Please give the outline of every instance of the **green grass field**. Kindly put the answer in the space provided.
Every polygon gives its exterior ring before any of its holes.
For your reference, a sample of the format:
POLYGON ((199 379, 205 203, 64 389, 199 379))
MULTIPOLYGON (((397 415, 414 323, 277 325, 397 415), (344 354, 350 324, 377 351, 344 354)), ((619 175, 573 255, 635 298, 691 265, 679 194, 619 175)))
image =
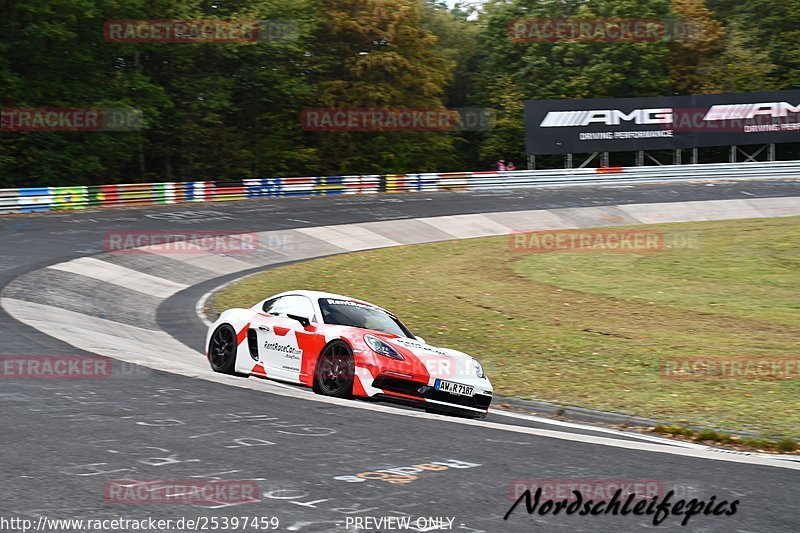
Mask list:
POLYGON ((647 226, 673 236, 699 231, 696 247, 645 254, 583 253, 512 254, 507 236, 385 249, 325 258, 265 272, 223 290, 214 299, 215 309, 248 306, 273 293, 298 288, 332 291, 370 301, 394 311, 411 329, 432 344, 456 348, 482 360, 497 394, 650 417, 678 424, 751 431, 771 436, 800 435, 800 373, 777 379, 674 380, 661 375, 662 358, 704 355, 752 357, 800 356, 800 217, 776 219, 725 221, 647 226))

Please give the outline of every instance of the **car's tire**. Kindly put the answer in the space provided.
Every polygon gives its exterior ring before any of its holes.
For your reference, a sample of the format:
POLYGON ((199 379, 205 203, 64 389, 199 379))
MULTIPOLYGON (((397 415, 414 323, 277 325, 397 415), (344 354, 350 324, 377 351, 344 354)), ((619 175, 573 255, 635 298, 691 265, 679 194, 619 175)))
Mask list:
POLYGON ((348 398, 352 396, 355 373, 354 359, 350 346, 342 340, 335 340, 324 347, 318 358, 314 374, 313 387, 314 392, 322 395, 343 398, 348 398))
POLYGON ((208 350, 208 356, 211 367, 215 372, 226 374, 234 374, 237 348, 237 336, 233 327, 228 324, 222 324, 213 333, 210 340, 208 350))

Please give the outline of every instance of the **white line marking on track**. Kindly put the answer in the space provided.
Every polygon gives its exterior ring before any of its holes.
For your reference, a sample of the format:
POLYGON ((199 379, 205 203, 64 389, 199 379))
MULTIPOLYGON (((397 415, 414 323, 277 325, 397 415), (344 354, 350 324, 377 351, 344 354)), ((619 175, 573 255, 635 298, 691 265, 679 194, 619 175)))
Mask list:
POLYGON ((187 288, 188 285, 175 282, 122 266, 104 261, 91 257, 82 257, 68 261, 52 265, 47 268, 79 275, 126 288, 140 293, 163 298, 171 296, 187 288))
POLYGON ((204 312, 204 310, 210 297, 217 292, 222 290, 228 286, 243 280, 257 274, 263 273, 263 269, 262 271, 238 277, 228 282, 222 284, 214 288, 202 295, 195 305, 195 310, 196 314, 200 320, 206 327, 210 327, 213 323, 204 312))
MULTIPOLYGON (((580 434, 522 426, 515 426, 494 422, 463 419, 442 415, 431 414, 413 410, 404 410, 392 406, 326 397, 308 393, 298 388, 282 385, 286 390, 273 389, 266 392, 279 396, 291 397, 306 400, 421 419, 434 420, 449 423, 473 426, 477 429, 489 429, 547 438, 640 451, 727 462, 800 470, 800 463, 778 459, 768 456, 705 447, 693 448, 675 446, 671 440, 669 445, 580 434)), ((212 377, 197 376, 201 378, 244 388, 259 388, 253 381, 216 374, 212 377)), ((260 383, 267 380, 255 379, 260 383)), ((273 386, 275 382, 266 382, 273 386)))
POLYGON ((626 431, 619 429, 573 423, 549 418, 495 409, 490 409, 491 415, 504 416, 539 423, 568 428, 629 437, 647 441, 689 448, 708 449, 706 446, 650 435, 626 431))
MULTIPOLYGON (((724 449, 690 442, 675 440, 657 436, 644 434, 612 428, 608 428, 581 424, 551 419, 546 417, 542 417, 494 409, 490 409, 490 414, 495 415, 504 416, 564 427, 595 432, 613 434, 674 446, 697 449, 719 451, 724 449)), ((800 455, 780 455, 760 453, 753 452, 749 455, 785 461, 800 461, 800 455)))

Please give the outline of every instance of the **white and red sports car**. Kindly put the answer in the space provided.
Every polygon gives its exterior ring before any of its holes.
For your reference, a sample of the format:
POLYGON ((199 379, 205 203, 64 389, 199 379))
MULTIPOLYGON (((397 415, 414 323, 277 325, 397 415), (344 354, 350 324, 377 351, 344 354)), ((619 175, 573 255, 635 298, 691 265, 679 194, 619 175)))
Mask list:
POLYGON ((225 311, 209 329, 206 338, 207 355, 213 371, 266 378, 310 386, 318 394, 339 397, 384 398, 424 406, 427 410, 444 412, 479 418, 485 417, 492 399, 492 387, 480 363, 469 355, 454 350, 430 346, 422 339, 413 335, 392 313, 372 304, 336 294, 301 290, 282 293, 262 301, 249 309, 232 309, 225 311))

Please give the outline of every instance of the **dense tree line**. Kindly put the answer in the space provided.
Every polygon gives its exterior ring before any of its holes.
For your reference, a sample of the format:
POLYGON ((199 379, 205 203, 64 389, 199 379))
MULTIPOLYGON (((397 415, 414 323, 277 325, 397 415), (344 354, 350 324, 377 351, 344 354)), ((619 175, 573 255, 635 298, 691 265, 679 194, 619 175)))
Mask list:
POLYGON ((522 101, 533 98, 625 97, 792 88, 800 85, 800 0, 486 0, 479 10, 462 6, 449 9, 439 0, 0 0, 0 105, 3 109, 104 107, 140 109, 143 128, 133 132, 0 132, 0 187, 173 180, 229 179, 276 176, 438 171, 489 168, 500 155, 524 164, 522 101), (305 108, 453 108, 470 106, 488 107, 497 111, 495 127, 488 131, 307 131, 299 118, 305 108), (292 38, 226 43, 156 43, 110 42, 103 30, 108 20, 197 20, 202 19, 292 21, 292 38), (643 42, 544 41, 526 42, 510 38, 509 27, 516 19, 551 18, 642 18, 691 22, 693 30, 682 37, 643 42))

